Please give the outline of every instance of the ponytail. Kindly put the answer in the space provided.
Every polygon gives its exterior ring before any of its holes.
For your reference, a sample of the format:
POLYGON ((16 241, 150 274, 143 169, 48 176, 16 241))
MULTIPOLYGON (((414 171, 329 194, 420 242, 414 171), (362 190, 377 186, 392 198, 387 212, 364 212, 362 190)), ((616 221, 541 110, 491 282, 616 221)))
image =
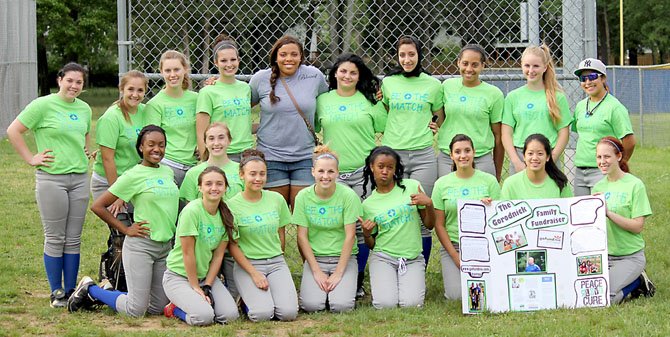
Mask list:
POLYGON ((145 75, 141 72, 136 70, 131 70, 121 77, 118 88, 120 92, 120 96, 118 100, 113 103, 119 107, 122 112, 123 116, 126 121, 130 123, 131 121, 129 113, 130 107, 126 103, 123 98, 123 92, 125 87, 132 78, 140 78, 143 82, 145 93, 148 89, 148 80, 145 75))
POLYGON ((622 171, 626 173, 630 173, 629 167, 627 161, 624 157, 624 147, 622 142, 618 139, 614 137, 610 136, 606 136, 601 139, 598 144, 604 144, 608 145, 613 148, 616 154, 622 156, 618 162, 619 166, 622 171))
MULTIPOLYGON (((234 237, 235 230, 234 221, 234 217, 231 211, 227 205, 221 197, 217 206, 219 211, 221 219, 226 231, 228 238, 229 242, 231 241, 235 242, 234 237)), ((198 186, 202 185, 202 177, 206 174, 211 172, 215 172, 223 176, 225 184, 226 189, 228 189, 229 185, 227 177, 225 173, 221 168, 214 166, 209 166, 202 171, 198 177, 198 186)))
POLYGON ((543 75, 543 84, 545 88, 545 94, 550 116, 554 125, 558 125, 561 120, 561 116, 560 109, 557 102, 556 95, 557 92, 563 92, 563 90, 556 78, 556 74, 554 62, 549 48, 545 43, 540 46, 530 46, 525 49, 522 55, 522 60, 525 55, 531 54, 541 58, 546 67, 546 70, 543 75))

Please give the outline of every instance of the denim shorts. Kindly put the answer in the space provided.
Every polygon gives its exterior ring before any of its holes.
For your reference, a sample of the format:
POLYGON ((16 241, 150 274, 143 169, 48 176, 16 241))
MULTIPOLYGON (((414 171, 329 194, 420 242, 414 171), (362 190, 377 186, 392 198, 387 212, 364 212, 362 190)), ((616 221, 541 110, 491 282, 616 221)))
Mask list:
POLYGON ((308 186, 314 183, 314 179, 311 174, 312 162, 311 158, 294 162, 267 161, 267 179, 266 188, 279 187, 288 185, 297 186, 308 186))

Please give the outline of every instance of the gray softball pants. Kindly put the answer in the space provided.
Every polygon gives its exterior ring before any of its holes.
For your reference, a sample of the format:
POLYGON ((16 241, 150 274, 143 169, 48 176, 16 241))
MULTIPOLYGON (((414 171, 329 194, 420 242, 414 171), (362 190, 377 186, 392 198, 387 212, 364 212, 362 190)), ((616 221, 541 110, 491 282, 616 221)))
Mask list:
POLYGON ((269 320, 275 317, 282 321, 290 321, 296 319, 298 312, 298 299, 295 286, 289 269, 286 263, 283 254, 269 259, 249 260, 255 269, 266 277, 270 287, 266 291, 257 288, 251 276, 236 263, 234 267, 234 272, 235 282, 239 292, 245 304, 248 308, 248 318, 254 322, 269 320))
POLYGON ((157 242, 148 238, 126 237, 124 241, 122 258, 129 292, 118 297, 116 301, 116 310, 133 317, 142 316, 146 313, 154 315, 163 314, 163 309, 169 302, 163 288, 162 279, 166 269, 166 259, 172 247, 171 242, 157 242))
MULTIPOLYGON (((490 174, 496 177, 496 170, 493 158, 492 151, 479 157, 475 157, 474 160, 475 168, 479 170, 490 174)), ((441 151, 437 155, 438 175, 439 178, 452 172, 452 167, 453 161, 449 155, 441 151)))
POLYGON ((37 169, 36 174, 36 199, 42 222, 44 233, 44 254, 53 257, 60 257, 64 254, 80 254, 81 235, 89 199, 89 182, 87 173, 55 174, 50 174, 37 169))
MULTIPOLYGON (((304 262, 302 278, 300 289, 300 298, 301 308, 307 312, 312 312, 324 310, 328 301, 331 312, 342 312, 349 311, 354 309, 357 284, 358 268, 356 256, 352 255, 348 261, 346 268, 341 280, 334 290, 328 293, 324 292, 318 285, 315 280, 309 263, 304 262)), ((316 260, 322 272, 329 276, 334 273, 340 258, 339 256, 317 256, 316 260)))
POLYGON ((610 298, 611 304, 618 304, 624 299, 624 295, 622 289, 633 282, 640 276, 646 265, 646 258, 643 250, 625 256, 608 256, 609 274, 610 298))
POLYGON ((372 297, 372 304, 377 309, 404 307, 422 307, 424 302, 426 288, 425 283, 425 260, 421 254, 417 257, 413 259, 397 259, 380 252, 373 252, 370 256, 369 268, 372 297))
MULTIPOLYGON (((211 305, 191 287, 187 278, 168 269, 164 274, 162 283, 166 294, 170 301, 186 313, 186 323, 190 325, 210 325, 216 322, 222 324, 237 319, 239 315, 236 304, 229 292, 220 280, 216 277, 211 287, 211 293, 214 300, 214 307, 211 305)), ((204 284, 204 279, 201 279, 200 285, 204 284)))
MULTIPOLYGON (((460 300, 462 295, 461 292, 461 282, 460 271, 454 262, 451 257, 442 246, 440 249, 440 260, 442 268, 442 272, 444 291, 444 297, 448 300, 460 300)), ((456 251, 460 252, 458 243, 452 242, 456 251)))

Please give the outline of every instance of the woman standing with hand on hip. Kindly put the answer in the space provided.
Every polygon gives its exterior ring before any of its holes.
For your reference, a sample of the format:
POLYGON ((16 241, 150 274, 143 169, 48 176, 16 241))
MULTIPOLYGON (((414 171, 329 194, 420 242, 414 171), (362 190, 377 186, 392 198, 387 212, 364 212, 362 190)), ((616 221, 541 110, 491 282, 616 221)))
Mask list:
POLYGON ((551 154, 554 162, 558 164, 569 139, 569 126, 572 120, 566 96, 556 78, 554 63, 549 48, 545 45, 540 46, 529 46, 524 51, 521 59, 523 75, 526 79, 525 85, 508 93, 505 99, 502 122, 502 142, 510 162, 509 173, 519 172, 525 168, 524 157, 521 150, 527 137, 532 134, 539 133, 548 138, 551 145, 551 154))
POLYGON ((285 226, 291 223, 291 214, 285 201, 279 193, 262 189, 266 181, 267 166, 262 152, 253 149, 244 151, 240 165, 240 175, 245 183, 245 189, 227 202, 234 215, 235 225, 239 234, 238 242, 230 241, 228 249, 235 260, 234 273, 235 283, 242 298, 248 309, 248 318, 254 322, 269 320, 275 318, 284 321, 294 320, 298 313, 298 298, 291 274, 283 254, 285 245, 285 226))
POLYGON ((440 178, 436 182, 432 197, 435 210, 435 231, 442 246, 440 252, 444 290, 444 297, 449 300, 461 299, 461 295, 458 214, 458 200, 483 200, 487 202, 500 197, 500 186, 496 178, 492 175, 475 168, 475 149, 471 138, 462 134, 456 134, 449 145, 452 162, 452 172, 440 178))
POLYGON ((425 262, 422 252, 421 227, 422 223, 431 230, 435 221, 432 201, 422 190, 420 182, 413 179, 403 179, 404 167, 398 153, 385 145, 374 149, 367 158, 364 174, 366 183, 370 181, 372 188, 371 195, 363 201, 364 215, 361 220, 366 243, 373 251, 370 260, 370 280, 373 306, 378 309, 401 307, 423 307, 425 295, 425 262))
POLYGON ((479 76, 486 64, 486 51, 479 45, 474 44, 463 47, 460 52, 457 61, 461 78, 446 79, 442 84, 444 100, 444 112, 445 118, 438 132, 438 176, 443 176, 451 172, 453 163, 449 146, 456 134, 464 134, 471 138, 476 151, 474 161, 476 167, 480 170, 495 176, 499 181, 504 159, 504 150, 501 140, 501 122, 504 103, 504 97, 502 91, 496 87, 481 80, 479 76))
POLYGON ((312 172, 316 183, 298 193, 292 221, 298 226, 298 243, 305 260, 303 270, 300 291, 301 308, 308 312, 324 310, 328 302, 331 313, 354 310, 357 287, 357 264, 352 255, 356 255, 358 251, 355 241, 355 224, 362 211, 360 200, 354 191, 342 184, 337 183, 339 158, 325 146, 320 146, 315 149, 312 172))
POLYGON ((654 296, 655 287, 644 271, 646 264, 646 259, 644 251, 645 243, 641 233, 644 228, 646 218, 652 214, 651 208, 644 183, 638 178, 629 173, 624 146, 620 140, 611 136, 603 137, 597 144, 596 155, 599 168, 606 176, 593 187, 593 192, 604 194, 606 204, 608 253, 610 289, 610 299, 612 304, 621 303, 630 293, 634 298, 643 295, 649 297, 654 296))
POLYGON ((165 151, 164 164, 173 170, 176 184, 180 187, 187 171, 197 163, 195 153, 197 145, 196 132, 196 109, 197 93, 189 90, 190 84, 189 74, 190 68, 188 60, 184 54, 173 50, 168 50, 162 54, 159 65, 159 69, 166 85, 158 94, 147 103, 148 123, 159 126, 165 130, 167 136, 170 140, 165 151))
POLYGON ((58 73, 57 81, 59 88, 58 93, 40 97, 29 103, 10 125, 7 130, 8 138, 17 153, 30 165, 36 167, 36 198, 44 230, 44 253, 43 258, 47 277, 51 290, 50 303, 51 307, 64 307, 76 284, 80 259, 81 234, 89 198, 88 163, 88 144, 92 113, 89 105, 77 98, 82 91, 86 72, 82 66, 76 63, 68 63, 58 73), (34 133, 38 152, 33 155, 22 137, 29 129, 34 133))
POLYGON ((93 203, 91 210, 104 221, 126 236, 123 245, 123 261, 128 293, 108 290, 96 285, 88 275, 82 279, 68 302, 68 311, 73 312, 90 306, 94 300, 100 301, 115 311, 120 312, 132 317, 138 317, 147 314, 157 315, 163 313, 163 309, 169 302, 163 290, 162 280, 166 267, 166 259, 172 247, 179 200, 178 189, 174 181, 173 171, 160 163, 165 153, 166 139, 164 130, 155 125, 147 125, 141 130, 136 143, 136 150, 142 161, 119 177, 115 183, 97 199, 93 203), (114 217, 107 208, 119 199, 132 203, 134 207, 134 223, 129 227, 114 217))
POLYGON ((254 143, 252 133, 251 106, 251 95, 250 86, 245 82, 237 80, 235 76, 239 69, 240 61, 237 46, 232 39, 223 36, 218 38, 213 51, 214 62, 219 72, 220 76, 214 85, 206 86, 198 92, 197 106, 196 125, 199 156, 203 160, 206 147, 204 140, 205 131, 210 124, 216 122, 226 123, 231 131, 231 142, 227 150, 227 154, 230 159, 239 163, 241 154, 245 150, 253 147, 254 143))
POLYGON ((250 79, 252 104, 261 104, 260 123, 257 132, 257 149, 265 154, 267 161, 267 188, 281 194, 289 205, 293 205, 297 192, 312 183, 311 171, 311 157, 316 141, 313 125, 316 106, 316 96, 329 90, 322 73, 315 67, 303 65, 304 53, 302 44, 293 36, 284 36, 275 42, 270 53, 270 68, 259 71, 250 79))
MULTIPOLYGON (((426 195, 431 196, 434 183, 437 178, 437 161, 433 144, 434 135, 429 126, 434 115, 437 115, 437 122, 440 126, 444 119, 442 86, 438 80, 425 73, 421 64, 423 57, 422 45, 417 39, 411 36, 403 36, 398 40, 396 57, 399 67, 387 74, 382 83, 383 102, 389 112, 382 144, 391 148, 397 152, 405 166, 404 178, 411 178, 419 181, 425 190, 426 195)), ((422 228, 423 254, 426 264, 429 260, 432 243, 431 232, 424 225, 422 228)))
POLYGON ((609 89, 606 82, 606 66, 599 60, 590 58, 582 61, 574 74, 580 78, 581 87, 588 97, 577 103, 574 112, 572 128, 578 135, 574 163, 576 167, 574 183, 575 195, 579 196, 591 194, 591 190, 595 184, 603 178, 603 173, 597 166, 597 162, 595 158, 596 145, 603 137, 612 136, 621 140, 625 150, 623 159, 628 161, 632 155, 636 142, 628 111, 625 106, 609 93, 609 89))

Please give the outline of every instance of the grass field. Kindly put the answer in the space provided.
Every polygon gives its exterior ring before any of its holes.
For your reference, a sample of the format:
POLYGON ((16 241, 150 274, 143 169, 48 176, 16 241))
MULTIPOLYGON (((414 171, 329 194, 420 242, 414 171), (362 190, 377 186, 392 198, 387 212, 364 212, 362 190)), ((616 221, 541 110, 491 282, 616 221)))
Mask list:
MULTIPOLYGON (((134 319, 116 315, 110 310, 69 314, 64 310, 51 309, 48 305, 49 292, 42 261, 43 234, 34 196, 34 170, 20 160, 7 140, 0 141, 0 202, 5 206, 0 208, 0 326, 0 336, 51 335, 82 336, 113 336, 131 333, 140 336, 352 336, 511 336, 526 335, 559 336, 665 336, 670 334, 670 305, 668 287, 670 283, 670 257, 663 248, 670 240, 670 231, 665 225, 670 217, 670 173, 667 169, 670 159, 669 148, 640 147, 636 149, 631 165, 631 170, 646 183, 654 214, 646 223, 644 234, 647 242, 647 271, 658 287, 656 296, 650 299, 644 298, 618 306, 600 309, 559 310, 525 313, 486 314, 475 316, 465 316, 461 314, 460 302, 446 302, 442 296, 442 283, 439 264, 434 258, 428 266, 426 304, 423 309, 401 309, 378 311, 371 307, 369 297, 359 302, 355 312, 336 315, 324 313, 300 314, 296 322, 267 322, 256 324, 243 320, 224 326, 192 328, 178 321, 160 317, 134 319)), ((97 275, 100 254, 106 247, 107 227, 89 211, 84 227, 80 275, 97 275)), ((95 116, 99 116, 115 94, 114 90, 106 92, 95 90, 84 94, 83 98, 94 105, 95 116)), ((301 271, 293 264, 292 270, 297 276, 301 271)), ((28 140, 32 147, 33 141, 29 135, 28 140)))

